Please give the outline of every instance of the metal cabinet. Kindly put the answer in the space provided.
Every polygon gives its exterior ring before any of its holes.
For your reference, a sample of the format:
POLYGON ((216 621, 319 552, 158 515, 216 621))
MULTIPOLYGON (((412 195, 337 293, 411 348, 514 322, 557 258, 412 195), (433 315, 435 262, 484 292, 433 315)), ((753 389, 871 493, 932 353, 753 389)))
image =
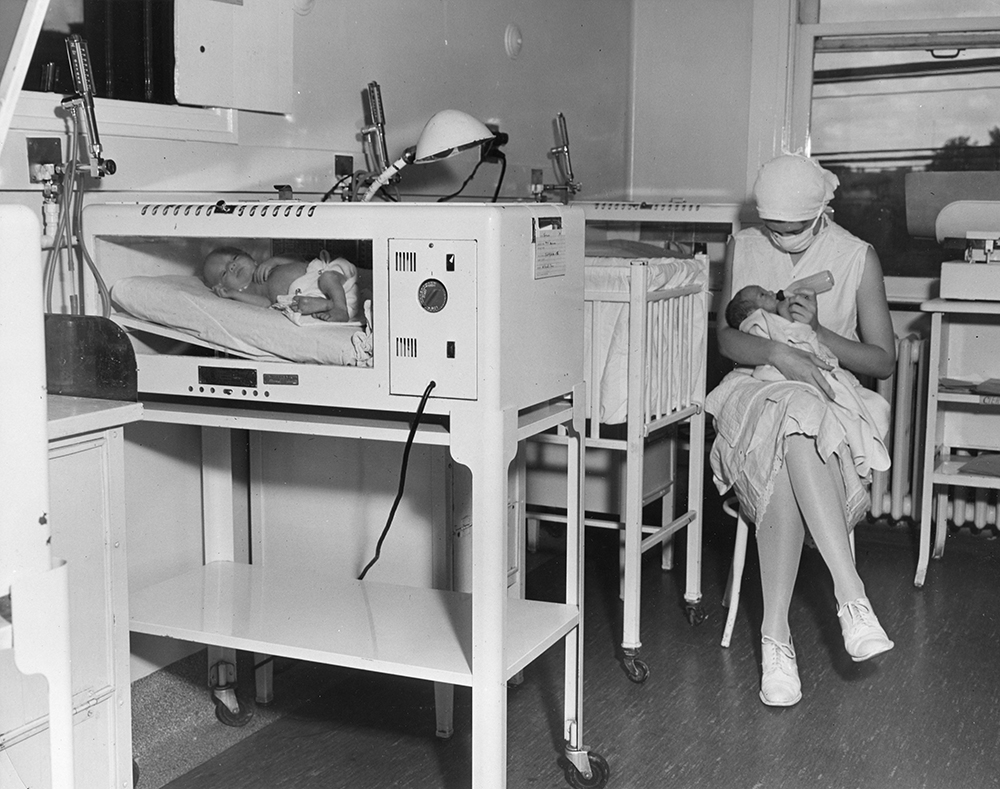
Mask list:
MULTIPOLYGON (((65 559, 69 568, 70 655, 76 785, 80 787, 132 787, 128 627, 123 480, 123 424, 140 419, 143 407, 137 403, 53 396, 48 398, 51 547, 53 555, 65 559)), ((0 685, 3 701, 0 705, 0 759, 7 771, 0 782, 5 787, 50 787, 47 683, 42 675, 21 675, 14 663, 14 650, 0 651, 0 685)))

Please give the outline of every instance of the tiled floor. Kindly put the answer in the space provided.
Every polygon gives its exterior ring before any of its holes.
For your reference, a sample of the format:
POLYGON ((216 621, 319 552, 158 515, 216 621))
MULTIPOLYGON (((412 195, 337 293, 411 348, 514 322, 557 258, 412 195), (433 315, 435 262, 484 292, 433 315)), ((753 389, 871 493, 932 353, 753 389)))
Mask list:
MULTIPOLYGON (((912 587, 916 548, 910 528, 862 524, 857 534, 857 561, 875 608, 897 646, 892 652, 868 663, 854 664, 843 651, 828 572, 814 551, 806 551, 791 615, 805 697, 795 708, 769 709, 758 701, 760 595, 755 556, 751 547, 739 618, 730 649, 718 645, 726 612, 720 605, 732 545, 732 524, 719 517, 708 518, 704 564, 705 623, 693 628, 682 614, 683 572, 661 573, 655 555, 644 562, 642 654, 652 673, 642 686, 627 680, 616 659, 621 613, 617 598, 616 535, 601 531, 588 534, 584 740, 610 762, 610 787, 629 789, 697 787, 847 789, 976 789, 1000 786, 1000 649, 1000 541, 961 532, 949 539, 944 562, 933 562, 923 591, 912 587)), ((280 710, 268 724, 166 784, 169 789, 396 787, 464 789, 473 785, 469 752, 469 692, 459 689, 456 700, 456 735, 446 742, 433 735, 433 694, 428 683, 341 669, 298 665, 277 677, 280 710)), ((556 647, 526 669, 523 684, 509 691, 508 787, 567 787, 559 763, 562 735, 562 657, 556 647)), ((563 569, 555 554, 542 553, 529 579, 536 594, 544 595, 563 569)), ((157 752, 161 761, 185 749, 183 730, 157 752)), ((194 737, 215 737, 211 721, 195 731, 194 737)), ((160 786, 152 770, 139 786, 150 789, 160 786)))

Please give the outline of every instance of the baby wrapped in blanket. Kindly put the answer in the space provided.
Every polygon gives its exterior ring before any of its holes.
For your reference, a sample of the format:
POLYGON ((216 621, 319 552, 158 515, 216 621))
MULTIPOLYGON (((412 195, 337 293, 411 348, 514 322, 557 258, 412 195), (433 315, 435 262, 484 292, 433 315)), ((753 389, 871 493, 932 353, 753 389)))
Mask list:
MULTIPOLYGON (((858 475, 864 479, 873 470, 889 469, 890 459, 883 438, 888 435, 890 407, 883 397, 863 386, 854 374, 840 366, 838 359, 828 347, 820 341, 815 331, 809 324, 796 322, 790 319, 787 301, 779 299, 775 294, 754 284, 737 291, 726 310, 726 319, 730 326, 746 333, 784 343, 813 354, 829 364, 833 369, 824 373, 835 395, 819 428, 817 441, 822 453, 824 444, 844 441, 850 449, 858 475), (834 420, 837 424, 825 423, 827 418, 834 420)), ((784 382, 787 378, 776 368, 767 364, 756 366, 750 375, 761 382, 784 382)))

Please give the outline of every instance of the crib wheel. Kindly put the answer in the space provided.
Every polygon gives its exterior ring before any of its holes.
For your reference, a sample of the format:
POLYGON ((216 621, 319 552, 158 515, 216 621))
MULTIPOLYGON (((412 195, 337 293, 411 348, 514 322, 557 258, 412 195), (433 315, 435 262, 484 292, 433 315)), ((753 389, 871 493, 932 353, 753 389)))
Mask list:
POLYGON ((570 786, 576 789, 602 789, 607 783, 610 776, 610 768, 606 760, 601 755, 588 751, 587 755, 591 771, 590 777, 586 777, 568 759, 564 763, 565 777, 570 786))
POLYGON ((239 697, 231 690, 227 688, 218 688, 212 693, 215 704, 215 713, 218 720, 225 725, 233 727, 242 727, 250 721, 254 714, 254 704, 247 699, 239 697))
POLYGON ((685 603, 684 609, 686 618, 688 619, 690 625, 695 626, 699 625, 706 620, 707 615, 701 603, 685 603))
POLYGON ((649 669, 647 664, 637 657, 637 650, 633 650, 625 649, 622 661, 622 665, 630 681, 639 684, 645 683, 649 676, 649 669))

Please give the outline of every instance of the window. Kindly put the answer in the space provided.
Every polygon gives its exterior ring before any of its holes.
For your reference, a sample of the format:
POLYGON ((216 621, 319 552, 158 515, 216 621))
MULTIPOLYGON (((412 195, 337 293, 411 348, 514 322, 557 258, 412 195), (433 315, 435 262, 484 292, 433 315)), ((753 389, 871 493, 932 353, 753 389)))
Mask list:
POLYGON ((292 106, 292 5, 268 0, 52 0, 18 106, 17 128, 46 131, 63 129, 63 125, 53 112, 61 96, 74 92, 64 43, 67 35, 78 32, 88 44, 103 134, 236 142, 235 109, 286 114, 292 106))
POLYGON ((174 58, 174 0, 53 0, 46 16, 24 86, 26 90, 70 94, 74 89, 66 54, 65 37, 74 33, 85 39, 88 45, 96 97, 163 104, 176 104, 173 82, 174 58))
MULTIPOLYGON (((819 10, 820 23, 800 25, 798 79, 810 81, 808 112, 795 113, 807 119, 811 155, 840 176, 841 186, 832 205, 838 223, 875 246, 887 275, 936 277, 941 261, 955 258, 955 251, 942 249, 934 239, 916 239, 907 230, 904 179, 909 171, 1000 170, 1000 36, 1000 19, 926 21, 926 8, 941 9, 941 4, 902 0, 892 8, 906 7, 919 19, 880 23, 856 23, 862 13, 887 6, 852 0, 824 0, 819 10), (830 19, 846 20, 839 24, 827 24, 830 19)), ((979 8, 999 4, 966 0, 952 4, 968 15, 979 8)))

